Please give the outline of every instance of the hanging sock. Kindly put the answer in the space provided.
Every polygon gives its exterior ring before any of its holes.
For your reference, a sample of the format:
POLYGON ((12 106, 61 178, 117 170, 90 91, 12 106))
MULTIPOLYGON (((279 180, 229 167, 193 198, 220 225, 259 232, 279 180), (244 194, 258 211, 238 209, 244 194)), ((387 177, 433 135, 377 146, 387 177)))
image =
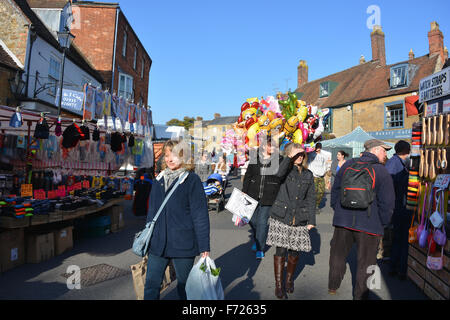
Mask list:
POLYGON ((10 127, 17 128, 18 128, 22 127, 23 123, 23 119, 20 113, 21 112, 16 111, 13 115, 10 120, 10 127))
POLYGON ((55 136, 59 137, 61 136, 63 132, 62 133, 61 118, 58 118, 55 128, 55 136))

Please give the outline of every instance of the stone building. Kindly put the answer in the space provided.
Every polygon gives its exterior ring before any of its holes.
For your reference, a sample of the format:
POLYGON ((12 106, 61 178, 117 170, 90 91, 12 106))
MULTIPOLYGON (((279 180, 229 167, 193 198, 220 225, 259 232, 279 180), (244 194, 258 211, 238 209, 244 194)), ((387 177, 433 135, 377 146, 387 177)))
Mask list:
MULTIPOLYGON (((388 141, 394 141, 410 138, 412 124, 420 119, 416 113, 408 114, 405 98, 418 95, 420 79, 440 70, 448 57, 448 51, 443 42, 444 37, 437 23, 433 22, 428 34, 429 46, 429 54, 416 58, 411 48, 407 60, 388 65, 386 64, 385 41, 385 36, 380 26, 375 26, 371 34, 372 60, 367 62, 362 56, 358 65, 334 74, 312 81, 308 81, 308 66, 305 60, 300 61, 298 68, 298 87, 296 91, 300 99, 305 101, 309 104, 316 105, 322 108, 329 108, 331 113, 326 124, 326 131, 338 137, 348 134, 359 126, 365 131, 378 138, 388 141)), ((415 104, 416 108, 420 110, 420 105, 415 104)))

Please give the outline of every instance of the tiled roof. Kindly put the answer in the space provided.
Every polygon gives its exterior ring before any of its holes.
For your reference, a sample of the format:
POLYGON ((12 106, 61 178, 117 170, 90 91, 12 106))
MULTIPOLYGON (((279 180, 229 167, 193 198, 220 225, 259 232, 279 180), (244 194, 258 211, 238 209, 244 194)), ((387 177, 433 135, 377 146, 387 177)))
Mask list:
POLYGON ((208 121, 203 121, 205 122, 207 126, 212 125, 225 125, 232 124, 238 121, 239 117, 221 117, 208 121))
POLYGON ((301 99, 309 104, 316 105, 320 107, 327 107, 342 106, 356 102, 369 100, 394 95, 402 94, 419 90, 419 84, 421 79, 434 73, 438 59, 437 55, 432 56, 426 55, 417 58, 385 66, 380 66, 378 61, 370 61, 320 79, 309 82, 297 88, 296 92, 303 93, 301 99), (410 82, 409 87, 398 89, 390 89, 390 68, 401 63, 408 63, 417 67, 410 82), (330 96, 325 98, 319 98, 319 94, 320 84, 327 81, 336 82, 337 86, 330 96))
POLYGON ((19 70, 21 69, 20 66, 18 66, 14 60, 10 55, 3 47, 4 46, 0 45, 0 64, 1 64, 10 68, 19 70))

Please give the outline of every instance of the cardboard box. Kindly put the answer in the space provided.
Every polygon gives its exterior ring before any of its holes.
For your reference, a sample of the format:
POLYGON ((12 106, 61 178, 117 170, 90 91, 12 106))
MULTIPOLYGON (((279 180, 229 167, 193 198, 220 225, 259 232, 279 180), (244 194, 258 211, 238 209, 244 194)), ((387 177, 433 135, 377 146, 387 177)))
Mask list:
POLYGON ((5 272, 9 270, 17 267, 25 263, 25 248, 24 229, 14 229, 12 230, 0 230, 0 272, 5 272))
POLYGON ((117 232, 121 230, 124 226, 124 219, 123 217, 124 213, 123 206, 119 205, 115 205, 117 206, 112 206, 109 213, 111 218, 111 232, 117 232))
POLYGON ((55 255, 59 255, 73 248, 73 228, 72 226, 64 228, 54 231, 54 233, 55 255))
POLYGON ((48 260, 54 257, 55 253, 54 237, 54 233, 52 231, 51 233, 39 234, 26 234, 26 262, 34 264, 43 262, 48 260))

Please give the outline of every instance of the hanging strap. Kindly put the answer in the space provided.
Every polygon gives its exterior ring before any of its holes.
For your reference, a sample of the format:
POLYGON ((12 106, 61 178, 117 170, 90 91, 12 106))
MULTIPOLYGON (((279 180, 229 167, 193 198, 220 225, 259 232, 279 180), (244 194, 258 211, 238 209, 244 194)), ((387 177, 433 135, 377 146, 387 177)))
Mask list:
MULTIPOLYGON (((411 222, 411 227, 409 228, 413 228, 414 224, 415 216, 416 212, 420 211, 418 209, 419 205, 415 207, 413 213, 412 221, 411 222)), ((419 196, 420 198, 421 190, 421 184, 419 184, 418 191, 419 196)))

